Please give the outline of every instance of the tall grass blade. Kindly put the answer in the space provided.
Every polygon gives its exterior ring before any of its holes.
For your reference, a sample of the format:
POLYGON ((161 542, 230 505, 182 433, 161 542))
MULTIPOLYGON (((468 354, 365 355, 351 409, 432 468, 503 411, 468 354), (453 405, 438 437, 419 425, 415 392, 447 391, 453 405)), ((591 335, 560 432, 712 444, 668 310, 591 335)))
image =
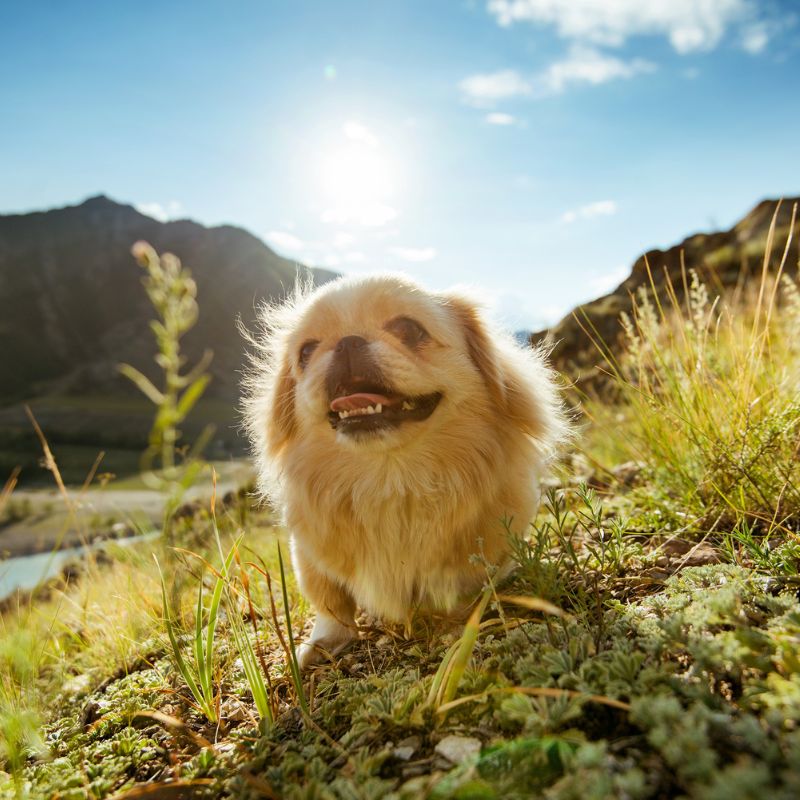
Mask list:
POLYGON ((480 629, 480 621, 491 597, 491 587, 486 587, 478 603, 470 616, 451 656, 446 676, 443 680, 436 702, 437 712, 446 704, 452 701, 461 682, 475 647, 480 629))
POLYGON ((175 661, 181 675, 186 683, 195 702, 210 722, 217 722, 217 717, 213 705, 208 703, 204 692, 193 674, 191 669, 183 657, 174 621, 171 615, 165 580, 157 557, 154 555, 160 578, 161 583, 163 618, 175 661))
POLYGON ((298 701, 304 713, 309 715, 309 708, 302 682, 301 672, 297 656, 291 622, 290 606, 288 597, 286 576, 280 543, 278 543, 278 556, 281 580, 281 584, 288 641, 290 653, 289 666, 292 679, 298 701))

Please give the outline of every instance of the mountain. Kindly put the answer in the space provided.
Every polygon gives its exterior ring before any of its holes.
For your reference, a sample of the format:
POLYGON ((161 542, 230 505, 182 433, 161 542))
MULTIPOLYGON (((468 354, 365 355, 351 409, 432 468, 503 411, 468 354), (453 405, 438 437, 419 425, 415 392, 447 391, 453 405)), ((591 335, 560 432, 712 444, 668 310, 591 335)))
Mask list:
MULTIPOLYGON (((208 455, 221 458, 245 451, 239 432, 237 410, 244 346, 236 325, 238 317, 251 326, 256 305, 263 299, 279 297, 294 284, 299 265, 276 254, 252 234, 230 225, 208 228, 188 220, 162 223, 101 195, 74 206, 34 213, 0 216, 0 346, 4 355, 0 375, 0 482, 16 465, 23 465, 22 480, 51 480, 37 464, 40 451, 23 404, 32 408, 69 480, 81 481, 101 449, 108 452, 101 468, 118 473, 134 472, 152 420, 153 408, 115 369, 124 360, 158 380, 150 322, 154 315, 141 283, 143 273, 130 254, 131 245, 142 238, 160 252, 173 251, 191 271, 198 287, 199 321, 182 342, 191 362, 207 347, 214 350, 213 379, 206 396, 184 427, 188 441, 209 421, 218 427, 208 455)), ((791 225, 792 208, 798 199, 763 201, 729 231, 696 234, 666 250, 651 250, 636 259, 629 277, 612 293, 581 306, 551 329, 530 335, 532 343, 547 338, 554 342, 553 363, 578 383, 589 384, 601 375, 602 359, 577 320, 593 328, 613 350, 620 339, 619 313, 631 308, 630 294, 650 283, 646 263, 663 297, 667 273, 682 298, 681 258, 713 287, 728 288, 759 276, 770 224, 777 209, 772 268, 779 262, 791 225)), ((333 272, 309 270, 317 284, 333 278, 333 272)), ((793 269, 798 263, 797 237, 787 263, 793 269)))
MULTIPOLYGON (((760 277, 770 226, 774 216, 776 225, 769 268, 774 271, 780 262, 791 228, 793 207, 800 202, 800 197, 780 200, 772 199, 761 201, 742 219, 727 231, 694 234, 667 250, 656 249, 648 251, 637 258, 628 277, 611 293, 579 306, 552 328, 532 334, 530 341, 534 344, 545 339, 553 343, 552 360, 557 368, 581 384, 590 384, 602 379, 602 357, 586 332, 590 331, 608 345, 612 352, 617 351, 621 340, 620 313, 631 310, 631 296, 641 287, 651 288, 650 276, 660 299, 667 302, 667 274, 680 301, 685 296, 681 264, 685 264, 687 270, 695 269, 712 292, 725 291, 760 277)), ((787 262, 787 269, 795 270, 798 263, 798 236, 800 220, 795 220, 793 243, 787 262)))
MULTIPOLYGON (((218 422, 218 446, 224 452, 243 449, 235 430, 240 374, 243 364, 243 341, 237 329, 237 317, 252 325, 256 304, 265 299, 279 297, 293 285, 300 265, 279 256, 249 232, 229 225, 208 228, 186 219, 163 223, 101 195, 77 205, 41 212, 0 216, 0 351, 4 353, 0 386, 0 450, 11 456, 0 459, 0 470, 13 462, 15 450, 28 450, 31 429, 20 404, 30 402, 51 443, 94 448, 112 446, 140 448, 149 426, 153 410, 116 368, 119 361, 129 362, 157 380, 158 370, 153 360, 154 340, 148 323, 155 315, 142 286, 143 271, 129 253, 136 240, 147 240, 158 252, 175 252, 196 280, 200 314, 197 324, 182 340, 191 363, 207 348, 214 350, 208 398, 198 412, 198 423, 209 417, 218 422)), ((317 284, 333 278, 335 274, 322 270, 309 270, 317 284)))

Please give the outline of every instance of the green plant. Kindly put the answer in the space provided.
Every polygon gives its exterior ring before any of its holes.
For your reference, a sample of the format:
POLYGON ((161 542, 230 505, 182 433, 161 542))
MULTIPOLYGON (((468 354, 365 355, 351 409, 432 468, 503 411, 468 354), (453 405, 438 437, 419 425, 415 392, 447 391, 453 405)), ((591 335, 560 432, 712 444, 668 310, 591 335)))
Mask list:
POLYGON ((28 758, 45 752, 45 745, 41 730, 41 716, 36 706, 35 684, 39 674, 39 655, 34 637, 30 631, 20 628, 7 633, 0 639, 0 767, 11 772, 17 795, 22 797, 22 770, 28 758))
POLYGON ((215 660, 214 641, 221 600, 229 569, 234 557, 236 543, 223 560, 222 569, 216 575, 206 620, 204 625, 203 581, 200 575, 197 601, 194 615, 193 664, 184 659, 180 642, 180 630, 170 611, 165 579, 158 564, 161 582, 163 621, 169 638, 172 654, 177 667, 198 707, 210 722, 216 722, 219 718, 219 696, 214 690, 214 672, 215 660))
POLYGON ((142 470, 149 485, 168 493, 170 498, 165 516, 165 528, 185 489, 194 482, 204 463, 199 456, 213 433, 213 426, 207 426, 180 463, 175 460, 181 433, 178 426, 184 421, 204 392, 212 376, 206 371, 213 355, 208 349, 193 368, 182 374, 186 359, 181 353, 180 340, 196 323, 199 312, 196 297, 196 285, 189 272, 175 255, 166 252, 160 257, 148 243, 139 241, 133 247, 131 252, 146 272, 143 283, 149 298, 160 318, 151 322, 158 350, 154 359, 163 372, 163 389, 159 389, 139 370, 128 364, 120 364, 118 368, 156 407, 156 414, 150 434, 148 446, 142 457, 142 470))
POLYGON ((18 796, 24 797, 22 786, 22 769, 30 757, 45 752, 45 746, 41 731, 41 716, 34 710, 27 707, 2 693, 0 697, 0 766, 8 770, 12 776, 18 796))
POLYGON ((492 596, 492 589, 488 586, 482 593, 465 626, 461 635, 446 652, 439 667, 432 680, 427 702, 438 714, 446 713, 442 709, 453 700, 475 648, 480 630, 481 619, 492 596))
POLYGON ((731 562, 738 563, 745 563, 764 573, 781 577, 796 577, 800 572, 800 539, 792 537, 787 539, 774 530, 768 530, 764 533, 758 532, 744 519, 731 531, 722 535, 722 547, 731 562))
POLYGON ((239 583, 242 587, 242 591, 247 600, 250 617, 253 624, 255 637, 259 636, 255 622, 255 615, 249 591, 249 579, 245 570, 241 568, 238 551, 241 535, 234 543, 226 558, 223 553, 216 513, 216 476, 214 482, 215 491, 211 503, 211 517, 215 540, 219 554, 224 566, 218 581, 223 581, 228 623, 235 647, 241 659, 244 672, 254 700, 259 717, 271 725, 274 717, 271 687, 268 688, 269 674, 267 665, 250 640, 237 603, 237 595, 230 570, 234 556, 240 567, 239 583))
MULTIPOLYGON (((274 702, 272 689, 269 683, 269 672, 263 656, 251 642, 241 616, 236 607, 235 596, 231 589, 226 591, 228 602, 228 618, 235 647, 240 656, 244 672, 260 719, 271 725, 274 720, 274 702)), ((258 636, 255 621, 255 616, 249 592, 249 579, 243 569, 239 580, 243 592, 247 599, 250 616, 254 629, 254 636, 258 636)))
POLYGON ((605 634, 605 610, 617 602, 612 590, 614 579, 641 554, 642 547, 629 536, 627 519, 620 516, 607 517, 606 506, 590 488, 583 484, 572 490, 547 490, 542 511, 532 525, 529 538, 511 537, 513 557, 519 565, 519 582, 528 589, 537 605, 530 608, 554 614, 550 603, 575 615, 591 619, 595 625, 595 638, 599 645, 605 634))
POLYGON ((281 583, 281 588, 284 610, 284 614, 288 643, 288 651, 287 655, 290 674, 298 702, 303 712, 307 715, 309 714, 309 706, 305 693, 295 645, 291 619, 291 613, 287 588, 287 583, 281 547, 278 543, 278 555, 281 583))
MULTIPOLYGON (((651 291, 639 290, 631 317, 622 315, 626 346, 621 358, 614 357, 600 340, 595 343, 606 355, 621 393, 622 407, 613 409, 615 430, 619 430, 621 413, 626 427, 625 437, 616 437, 620 459, 634 459, 646 465, 644 486, 634 493, 642 523, 675 531, 703 532, 733 530, 745 523, 760 532, 779 531, 788 536, 800 523, 800 400, 797 393, 798 371, 797 346, 800 324, 797 283, 784 274, 791 236, 775 273, 770 271, 772 241, 768 242, 760 284, 748 292, 711 298, 696 272, 684 276, 686 302, 680 302, 674 286, 667 280, 665 298, 659 297, 651 277, 651 291)), ((587 415, 602 426, 608 419, 608 410, 601 403, 587 402, 587 415)))

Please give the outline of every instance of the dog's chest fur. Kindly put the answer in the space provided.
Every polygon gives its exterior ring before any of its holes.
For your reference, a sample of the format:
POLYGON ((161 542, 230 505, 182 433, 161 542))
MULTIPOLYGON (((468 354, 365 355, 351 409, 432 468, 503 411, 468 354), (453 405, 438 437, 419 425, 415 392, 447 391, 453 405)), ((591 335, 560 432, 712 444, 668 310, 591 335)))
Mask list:
MULTIPOLYGON (((527 487, 519 496, 497 494, 496 483, 484 480, 488 469, 514 470, 516 465, 503 460, 503 442, 493 437, 482 449, 482 458, 459 459, 457 449, 449 471, 438 469, 419 452, 395 456, 382 454, 371 459, 368 469, 346 458, 337 462, 333 479, 329 463, 325 480, 290 481, 284 496, 287 522, 296 543, 312 560, 316 568, 346 587, 362 609, 388 620, 405 621, 414 606, 448 610, 485 577, 485 566, 469 557, 479 555, 494 564, 508 548, 503 517, 529 518, 538 497, 533 482, 509 481, 511 485, 527 487)), ((311 452, 305 459, 300 449, 294 467, 304 473, 310 463, 320 463, 311 452)), ((530 456, 520 468, 530 470, 530 456)))

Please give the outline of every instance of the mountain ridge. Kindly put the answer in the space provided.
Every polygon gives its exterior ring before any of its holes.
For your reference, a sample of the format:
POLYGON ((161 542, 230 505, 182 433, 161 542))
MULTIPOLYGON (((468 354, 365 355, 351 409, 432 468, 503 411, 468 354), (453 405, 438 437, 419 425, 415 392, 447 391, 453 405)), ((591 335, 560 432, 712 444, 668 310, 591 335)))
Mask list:
POLYGON ((317 283, 333 278, 335 273, 305 267, 278 255, 249 231, 229 224, 207 227, 188 219, 161 222, 105 195, 95 195, 77 204, 25 214, 0 215, 0 304, 11 310, 13 319, 0 324, 0 345, 6 353, 18 353, 6 367, 0 394, 0 405, 54 390, 129 392, 110 363, 122 360, 142 364, 151 372, 153 343, 147 322, 153 315, 141 284, 142 273, 130 254, 131 245, 143 238, 160 252, 173 251, 190 270, 198 286, 200 316, 196 328, 186 336, 187 353, 196 358, 207 345, 216 351, 213 393, 234 397, 238 391, 229 378, 242 363, 241 340, 234 321, 239 315, 247 325, 253 323, 255 305, 291 290, 298 272, 309 272, 317 283))
POLYGON ((215 352, 210 368, 213 379, 187 430, 188 436, 203 419, 217 422, 217 453, 242 453, 245 446, 235 429, 240 377, 245 365, 244 344, 236 320, 252 328, 258 304, 276 299, 292 289, 298 274, 308 274, 317 285, 336 276, 334 272, 306 267, 279 255, 249 231, 230 224, 208 227, 188 219, 161 222, 101 193, 72 205, 28 213, 0 215, 0 349, 4 354, 0 384, 0 469, 7 470, 19 463, 32 464, 37 447, 22 404, 30 403, 52 444, 98 450, 113 446, 134 451, 143 448, 154 412, 132 384, 119 374, 117 364, 128 362, 160 384, 160 372, 154 361, 155 345, 149 323, 155 316, 142 285, 143 272, 129 252, 137 240, 146 240, 160 253, 171 251, 188 267, 197 285, 198 323, 182 340, 182 351, 193 364, 208 347, 215 352))

